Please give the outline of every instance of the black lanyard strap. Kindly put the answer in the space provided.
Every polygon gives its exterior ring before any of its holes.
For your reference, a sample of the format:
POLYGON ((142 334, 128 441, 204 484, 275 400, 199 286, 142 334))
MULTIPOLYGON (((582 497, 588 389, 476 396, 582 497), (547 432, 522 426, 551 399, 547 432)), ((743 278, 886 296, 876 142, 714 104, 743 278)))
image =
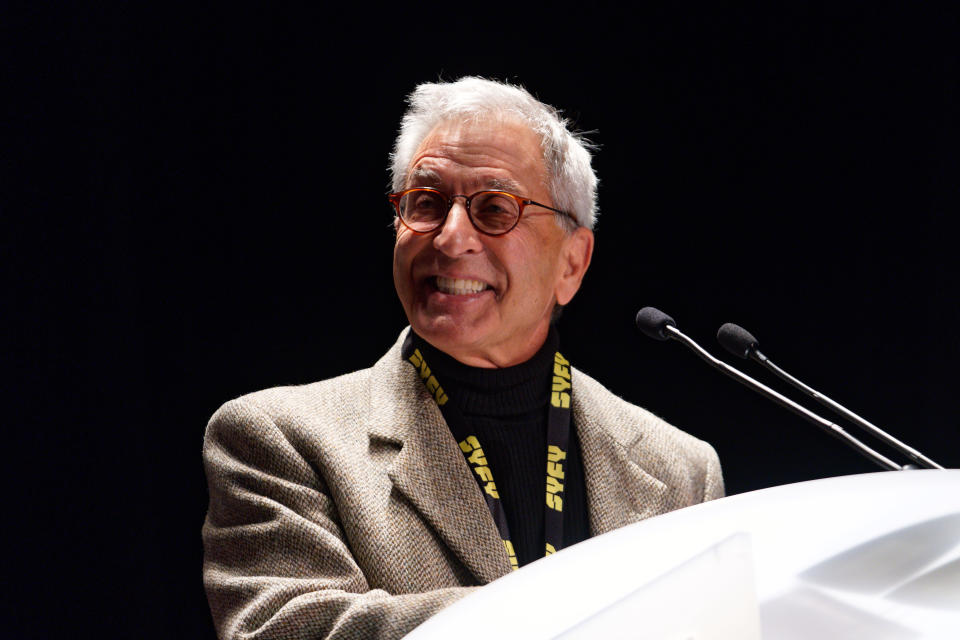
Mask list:
MULTIPOLYGON (((571 415, 571 384, 570 363, 557 351, 554 357, 553 373, 551 381, 551 399, 548 409, 545 510, 545 556, 563 548, 563 501, 566 479, 566 466, 569 442, 571 415)), ((479 439, 469 432, 467 421, 457 407, 452 403, 420 351, 414 344, 412 331, 403 344, 403 355, 417 371, 421 379, 437 404, 477 480, 502 540, 513 569, 517 569, 518 565, 501 496, 479 439)))

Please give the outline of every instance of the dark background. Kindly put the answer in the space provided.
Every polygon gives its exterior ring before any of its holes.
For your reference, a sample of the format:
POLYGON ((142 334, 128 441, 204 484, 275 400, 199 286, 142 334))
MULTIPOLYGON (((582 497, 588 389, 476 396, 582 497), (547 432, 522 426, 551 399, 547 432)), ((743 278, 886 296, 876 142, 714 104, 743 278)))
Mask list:
POLYGON ((2 23, 0 69, 11 91, 3 106, 3 273, 7 529, 18 534, 5 555, 7 586, 15 588, 3 626, 20 637, 92 634, 107 637, 213 637, 200 578, 206 491, 200 457, 205 420, 223 401, 263 387, 313 381, 370 365, 392 344, 406 320, 393 292, 386 165, 406 94, 418 82, 476 74, 523 83, 542 100, 557 105, 599 144, 600 216, 593 266, 561 324, 564 354, 615 392, 716 445, 730 493, 876 469, 836 441, 715 373, 676 343, 656 343, 636 333, 632 318, 641 305, 658 305, 707 348, 720 354, 713 336, 721 322, 735 321, 752 330, 771 359, 947 466, 960 467, 960 428, 954 406, 958 355, 955 238, 958 164, 956 12, 814 3, 750 10, 699 10, 685 4, 613 13, 482 10, 330 8, 294 12, 273 8, 6 8, 2 23))

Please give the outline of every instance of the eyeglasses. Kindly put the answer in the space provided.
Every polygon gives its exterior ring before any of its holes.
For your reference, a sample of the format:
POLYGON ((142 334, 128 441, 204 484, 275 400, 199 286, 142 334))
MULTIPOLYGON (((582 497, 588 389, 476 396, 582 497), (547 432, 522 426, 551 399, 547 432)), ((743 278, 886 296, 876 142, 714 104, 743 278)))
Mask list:
POLYGON ((571 215, 565 212, 507 192, 491 190, 480 191, 468 196, 460 194, 449 196, 433 188, 413 188, 396 193, 388 194, 388 198, 395 208, 398 216, 403 224, 414 233, 423 234, 428 233, 442 226, 456 198, 464 198, 469 219, 475 228, 482 233, 493 236, 505 235, 516 226, 525 208, 531 205, 541 207, 573 219, 571 215))

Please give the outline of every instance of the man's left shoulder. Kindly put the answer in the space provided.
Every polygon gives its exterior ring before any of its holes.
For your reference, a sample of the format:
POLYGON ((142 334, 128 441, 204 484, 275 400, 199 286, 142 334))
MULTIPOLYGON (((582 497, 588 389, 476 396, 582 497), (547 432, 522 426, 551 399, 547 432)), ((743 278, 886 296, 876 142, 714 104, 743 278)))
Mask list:
POLYGON ((701 499, 706 500, 723 496, 723 487, 719 459, 713 447, 708 443, 672 425, 648 410, 633 404, 616 395, 584 372, 574 369, 572 373, 574 419, 579 427, 600 431, 623 447, 631 459, 648 473, 667 485, 698 485, 703 492, 701 499))

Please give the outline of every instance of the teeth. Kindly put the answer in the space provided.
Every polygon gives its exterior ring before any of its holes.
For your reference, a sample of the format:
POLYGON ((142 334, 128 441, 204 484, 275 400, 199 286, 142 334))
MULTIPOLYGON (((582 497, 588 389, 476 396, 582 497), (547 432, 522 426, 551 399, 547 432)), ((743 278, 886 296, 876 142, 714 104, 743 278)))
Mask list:
POLYGON ((486 289, 488 285, 480 281, 472 280, 448 278, 438 276, 436 279, 437 288, 444 293, 458 295, 465 295, 477 293, 486 289))

